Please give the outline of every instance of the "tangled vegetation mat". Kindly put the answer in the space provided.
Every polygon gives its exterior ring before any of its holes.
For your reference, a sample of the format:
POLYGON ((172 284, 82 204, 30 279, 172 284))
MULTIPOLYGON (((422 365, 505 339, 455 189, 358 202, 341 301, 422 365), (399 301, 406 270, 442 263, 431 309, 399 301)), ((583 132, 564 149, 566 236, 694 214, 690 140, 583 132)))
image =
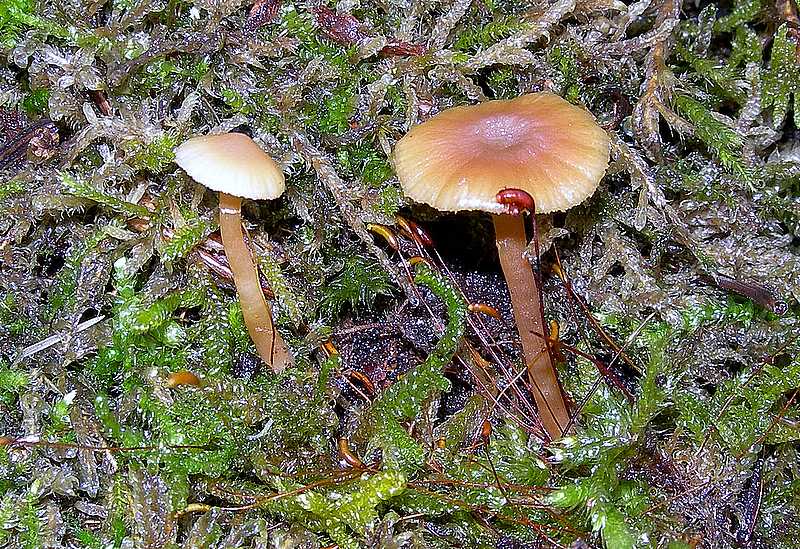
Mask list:
POLYGON ((0 8, 0 540, 5 547, 209 547, 470 547, 525 548, 552 547, 800 547, 800 341, 800 21, 795 0, 641 1, 597 0, 341 0, 337 3, 283 0, 2 0, 0 8), (405 200, 390 163, 393 146, 413 125, 448 107, 549 90, 589 110, 611 137, 611 164, 595 196, 565 213, 537 216, 545 306, 560 374, 575 416, 569 436, 548 444, 521 370, 516 331, 487 215, 443 214, 405 200), (173 163, 175 146, 194 135, 246 131, 284 168, 288 191, 279 201, 245 201, 243 215, 280 331, 295 356, 296 366, 277 375, 262 366, 248 337, 218 234, 218 196, 198 185, 173 163))

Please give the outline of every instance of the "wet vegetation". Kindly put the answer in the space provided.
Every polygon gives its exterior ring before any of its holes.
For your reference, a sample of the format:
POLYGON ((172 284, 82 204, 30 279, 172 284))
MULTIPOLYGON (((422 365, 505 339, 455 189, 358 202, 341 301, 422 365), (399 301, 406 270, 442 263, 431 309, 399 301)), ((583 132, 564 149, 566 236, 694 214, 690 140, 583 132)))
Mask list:
POLYGON ((800 536, 800 341, 800 21, 794 0, 742 0, 690 3, 673 0, 562 0, 538 3, 509 0, 340 0, 338 4, 283 0, 3 0, 0 11, 0 543, 8 547, 501 547, 796 547, 800 536), (538 217, 545 304, 563 383, 572 400, 574 427, 562 441, 547 442, 524 375, 510 307, 486 216, 479 214, 444 215, 405 201, 390 166, 391 147, 412 125, 447 107, 547 90, 589 109, 612 137, 612 164, 596 195, 567 213, 538 217), (296 367, 274 375, 260 363, 246 331, 218 234, 217 200, 173 164, 173 148, 190 136, 233 130, 249 132, 287 173, 287 194, 277 202, 245 202, 243 215, 279 329, 295 355, 296 367))

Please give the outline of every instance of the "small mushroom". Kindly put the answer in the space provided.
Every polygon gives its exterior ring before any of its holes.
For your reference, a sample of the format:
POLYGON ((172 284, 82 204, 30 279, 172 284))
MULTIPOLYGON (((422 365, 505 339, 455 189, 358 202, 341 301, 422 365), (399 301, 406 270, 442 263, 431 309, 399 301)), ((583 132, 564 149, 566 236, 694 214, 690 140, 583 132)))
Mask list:
POLYGON ((444 211, 478 210, 493 214, 499 258, 510 291, 515 319, 520 335, 529 378, 544 428, 552 439, 560 438, 569 424, 569 415, 549 351, 537 280, 524 253, 527 241, 523 219, 519 214, 526 210, 544 213, 567 209, 582 202, 595 191, 608 165, 609 157, 609 137, 586 111, 550 93, 536 93, 509 100, 499 100, 448 109, 415 127, 397 143, 393 153, 394 166, 402 187, 410 198, 444 211))
POLYGON ((179 145, 175 151, 175 162, 196 181, 211 189, 219 192, 220 228, 223 244, 240 300, 244 321, 261 359, 277 373, 293 363, 293 359, 284 341, 275 329, 271 313, 261 288, 258 271, 244 238, 241 220, 241 199, 276 199, 283 193, 285 188, 284 176, 278 165, 249 137, 240 133, 195 137, 179 145))

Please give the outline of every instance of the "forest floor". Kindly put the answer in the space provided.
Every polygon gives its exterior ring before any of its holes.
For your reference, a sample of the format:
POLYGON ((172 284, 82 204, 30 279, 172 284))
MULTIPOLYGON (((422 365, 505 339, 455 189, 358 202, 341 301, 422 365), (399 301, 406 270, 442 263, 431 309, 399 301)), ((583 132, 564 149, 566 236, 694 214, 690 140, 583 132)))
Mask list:
POLYGON ((601 547, 799 547, 800 528, 800 21, 795 0, 743 0, 712 2, 588 0, 341 0, 337 3, 277 0, 2 0, 0 15, 0 546, 118 548, 329 547, 601 547), (545 435, 520 365, 517 335, 488 216, 476 213, 443 214, 405 199, 390 162, 393 145, 416 124, 447 108, 547 90, 589 110, 611 138, 611 164, 595 195, 566 213, 537 216, 545 316, 557 326, 556 358, 575 421, 567 436, 552 443, 545 435), (243 215, 280 331, 295 357, 295 367, 274 375, 254 354, 218 235, 218 200, 174 164, 174 148, 189 137, 233 130, 246 132, 283 167, 288 190, 278 201, 245 201, 243 215))

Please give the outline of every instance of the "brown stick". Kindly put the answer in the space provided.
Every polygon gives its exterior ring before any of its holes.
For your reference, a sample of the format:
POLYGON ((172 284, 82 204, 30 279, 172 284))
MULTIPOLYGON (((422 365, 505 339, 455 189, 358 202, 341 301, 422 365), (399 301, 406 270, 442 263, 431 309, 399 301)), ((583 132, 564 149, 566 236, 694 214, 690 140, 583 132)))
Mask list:
POLYGON ((545 430, 553 440, 560 438, 564 433, 569 421, 567 409, 545 339, 538 334, 547 334, 543 323, 538 285, 530 265, 524 255, 527 242, 522 216, 504 215, 493 215, 497 246, 502 269, 510 291, 514 316, 521 340, 530 383, 533 389, 533 394, 545 430))
POLYGON ((241 198, 220 192, 220 230, 225 251, 239 296, 244 322, 262 360, 276 373, 293 364, 293 359, 280 335, 275 329, 271 313, 262 291, 257 268, 254 263, 249 249, 245 243, 241 225, 241 198))

